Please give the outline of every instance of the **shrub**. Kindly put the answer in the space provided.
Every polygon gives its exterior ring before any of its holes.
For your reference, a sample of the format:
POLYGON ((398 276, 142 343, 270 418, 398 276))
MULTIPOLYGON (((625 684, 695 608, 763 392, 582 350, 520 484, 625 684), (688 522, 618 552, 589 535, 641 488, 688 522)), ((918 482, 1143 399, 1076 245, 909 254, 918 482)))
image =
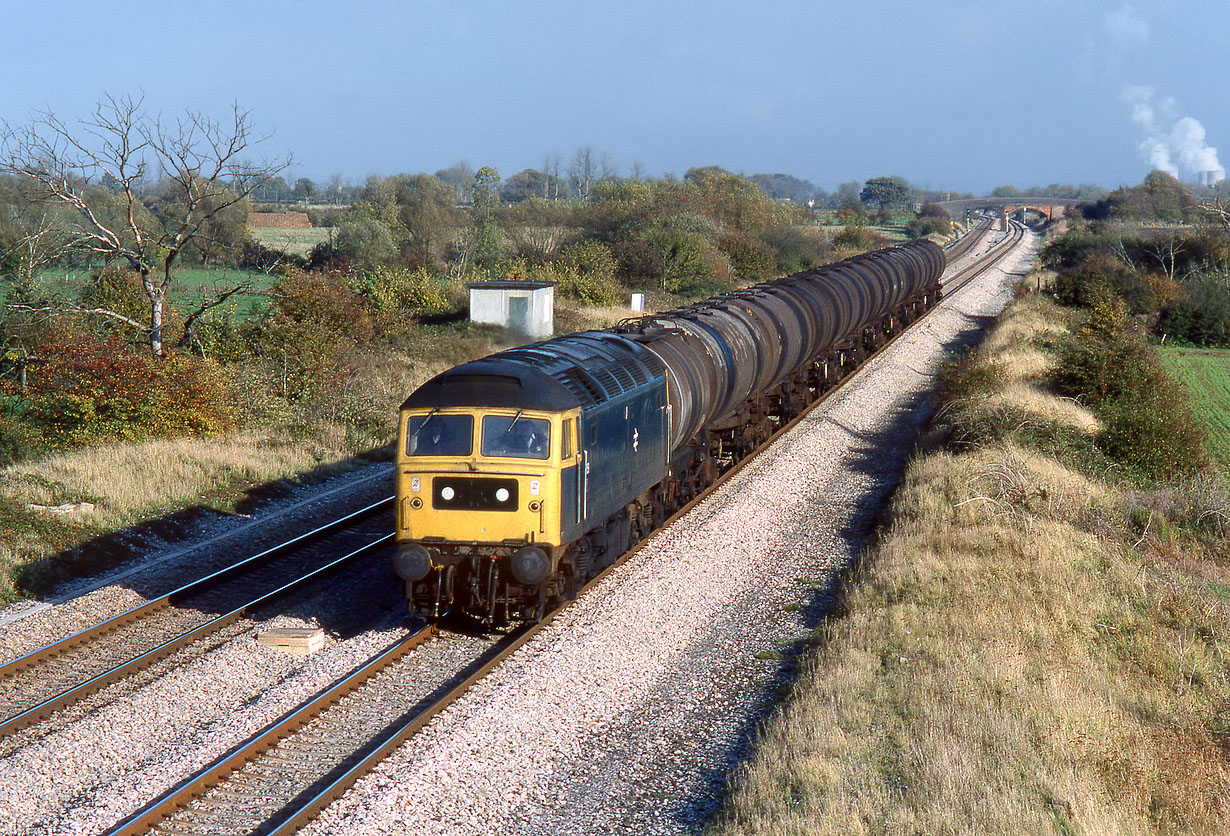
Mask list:
POLYGON ((1159 332, 1197 345, 1214 346, 1230 346, 1230 294, 1226 275, 1206 272, 1183 283, 1180 296, 1174 303, 1163 311, 1157 326, 1159 332))
POLYGON ((272 291, 273 303, 269 319, 262 323, 260 337, 262 353, 270 365, 270 377, 280 395, 291 400, 310 398, 345 366, 344 355, 355 348, 369 343, 374 335, 374 325, 367 299, 348 287, 341 275, 290 270, 272 291))
POLYGON ((617 263, 617 273, 626 286, 644 288, 662 288, 665 271, 665 260, 661 252, 651 244, 645 241, 634 240, 616 243, 612 251, 617 263))
POLYGON ((42 345, 37 354, 45 360, 29 374, 23 419, 51 448, 71 448, 102 440, 130 440, 208 435, 220 432, 233 423, 232 403, 225 376, 217 364, 185 355, 175 355, 159 360, 124 346, 114 337, 100 343, 87 333, 70 333, 57 343, 42 345))
POLYGON ((46 451, 46 445, 39 432, 26 419, 28 404, 14 396, 3 397, 3 407, 0 411, 0 468, 38 455, 46 451))
MULTIPOLYGON (((136 271, 109 265, 101 270, 94 271, 87 286, 82 291, 81 300, 84 307, 108 310, 138 322, 149 322, 150 304, 143 290, 140 274, 136 271)), ((94 325, 95 330, 102 335, 117 334, 133 345, 148 344, 148 338, 141 331, 119 320, 103 315, 96 315, 94 325)), ((172 342, 172 336, 164 332, 164 341, 172 342)))
POLYGON ((1060 270, 1077 266, 1084 262, 1102 246, 1103 242, 1099 237, 1085 230, 1073 230, 1048 243, 1041 251, 1040 258, 1042 266, 1054 270, 1060 270))
POLYGON ((951 221, 945 217, 929 216, 921 216, 909 220, 905 225, 905 232, 912 239, 918 239, 933 234, 948 235, 951 231, 951 221))
POLYGON ((753 282, 771 278, 775 271, 776 259, 771 249, 761 241, 753 239, 741 233, 728 233, 720 238, 717 244, 718 248, 728 259, 735 280, 753 282))
POLYGON ((614 305, 622 303, 626 294, 625 288, 616 280, 617 263, 614 254, 606 245, 596 241, 586 241, 571 245, 563 250, 559 273, 559 290, 565 295, 579 300, 584 304, 597 307, 614 305))
POLYGON ((847 225, 834 236, 833 242, 836 247, 864 251, 886 246, 889 242, 884 236, 864 226, 847 225))
POLYGON ((1076 397, 1096 413, 1103 427, 1097 443, 1110 455, 1144 477, 1157 478, 1194 473, 1207 463, 1204 433, 1190 409, 1182 388, 1165 373, 1153 349, 1146 343, 1143 336, 1129 327, 1126 307, 1120 299, 1095 304, 1086 324, 1062 349, 1054 381, 1063 393, 1076 397))
POLYGON ((704 237, 697 233, 681 231, 673 228, 663 228, 652 232, 648 241, 662 253, 664 264, 664 289, 675 293, 689 293, 713 281, 714 277, 708 258, 709 245, 704 237))
POLYGON ((373 309, 377 312, 404 310, 432 312, 442 312, 452 309, 447 283, 443 278, 432 274, 422 267, 412 269, 379 267, 359 282, 359 290, 370 302, 373 309))
POLYGON ((1178 384, 1166 378, 1154 380, 1151 391, 1134 393, 1105 402, 1097 411, 1104 428, 1098 443, 1108 454, 1145 476, 1155 479, 1166 479, 1179 475, 1190 475, 1202 469, 1209 462, 1205 451, 1206 435, 1193 415, 1178 384))
POLYGON ((1095 254, 1076 267, 1059 272, 1053 286, 1053 291, 1060 302, 1070 306, 1091 307, 1105 302, 1112 297, 1119 297, 1125 301, 1133 313, 1147 313, 1156 310, 1156 299, 1147 278, 1139 271, 1114 258, 1095 254))
POLYGON ((758 237, 775 252, 776 272, 780 275, 787 275, 808 270, 826 262, 833 249, 832 243, 824 232, 813 227, 805 227, 797 225, 781 225, 763 231, 758 237))

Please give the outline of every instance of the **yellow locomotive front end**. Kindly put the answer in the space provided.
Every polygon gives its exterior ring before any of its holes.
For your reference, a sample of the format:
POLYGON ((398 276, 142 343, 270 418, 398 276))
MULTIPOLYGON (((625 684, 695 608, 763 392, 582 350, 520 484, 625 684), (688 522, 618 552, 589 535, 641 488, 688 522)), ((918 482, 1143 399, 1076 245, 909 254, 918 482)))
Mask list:
POLYGON ((496 600, 507 600, 506 586, 530 587, 540 583, 555 571, 562 539, 561 525, 565 494, 561 475, 567 470, 570 484, 575 483, 577 419, 580 411, 563 413, 506 408, 444 407, 402 410, 398 442, 395 570, 419 612, 433 617, 454 606, 468 611, 481 600, 488 611, 496 600), (459 593, 474 600, 456 602, 459 593))
POLYGON ((397 472, 398 540, 478 545, 545 544, 560 544, 561 468, 575 465, 575 416, 512 410, 453 409, 407 411, 402 415, 397 472))

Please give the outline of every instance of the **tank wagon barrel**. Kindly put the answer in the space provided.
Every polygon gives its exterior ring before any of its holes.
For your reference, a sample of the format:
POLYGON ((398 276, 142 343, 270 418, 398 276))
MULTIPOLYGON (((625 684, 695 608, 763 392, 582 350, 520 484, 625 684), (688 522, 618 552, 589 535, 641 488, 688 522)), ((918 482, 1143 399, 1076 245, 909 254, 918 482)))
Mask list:
POLYGON ((750 397, 769 390, 851 336, 857 336, 912 297, 937 285, 947 262, 941 249, 930 242, 918 242, 867 254, 770 281, 671 312, 623 323, 617 330, 628 334, 658 355, 667 370, 671 412, 670 443, 673 452, 687 444, 702 427, 719 424, 733 415, 750 397))
POLYGON ((398 442, 395 570, 413 607, 430 618, 456 609, 490 621, 539 617, 549 602, 573 596, 581 585, 711 484, 723 469, 742 459, 938 300, 945 255, 931 242, 915 242, 772 280, 668 312, 626 321, 612 329, 579 333, 505 351, 450 369, 424 384, 403 403, 398 442))

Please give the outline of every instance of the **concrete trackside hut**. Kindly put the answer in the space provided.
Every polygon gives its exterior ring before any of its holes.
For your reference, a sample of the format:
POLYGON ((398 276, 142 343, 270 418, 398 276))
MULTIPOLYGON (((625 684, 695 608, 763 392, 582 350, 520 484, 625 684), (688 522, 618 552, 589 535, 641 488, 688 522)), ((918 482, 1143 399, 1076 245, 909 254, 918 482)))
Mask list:
POLYGON ((553 333, 554 282, 513 281, 468 282, 470 315, 471 321, 501 325, 531 337, 540 338, 550 337, 553 333))

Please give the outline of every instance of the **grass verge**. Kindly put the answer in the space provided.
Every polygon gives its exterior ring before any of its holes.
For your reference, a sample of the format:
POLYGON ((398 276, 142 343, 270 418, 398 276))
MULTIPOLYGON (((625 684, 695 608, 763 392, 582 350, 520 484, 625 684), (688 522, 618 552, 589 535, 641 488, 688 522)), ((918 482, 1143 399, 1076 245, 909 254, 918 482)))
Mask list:
POLYGON ((1098 422, 1076 405, 1047 395, 1043 381, 1053 365, 1048 347, 1070 325, 1071 314, 1029 296, 1012 307, 965 370, 951 374, 963 385, 940 413, 930 441, 938 446, 914 459, 890 508, 878 542, 846 579, 839 608, 817 631, 790 695, 763 730, 754 755, 739 772, 726 805, 708 829, 708 834, 967 833, 1226 833, 1230 827, 1230 506, 1225 483, 1206 475, 1185 482, 1142 489, 1120 479, 1093 444, 1098 422))

